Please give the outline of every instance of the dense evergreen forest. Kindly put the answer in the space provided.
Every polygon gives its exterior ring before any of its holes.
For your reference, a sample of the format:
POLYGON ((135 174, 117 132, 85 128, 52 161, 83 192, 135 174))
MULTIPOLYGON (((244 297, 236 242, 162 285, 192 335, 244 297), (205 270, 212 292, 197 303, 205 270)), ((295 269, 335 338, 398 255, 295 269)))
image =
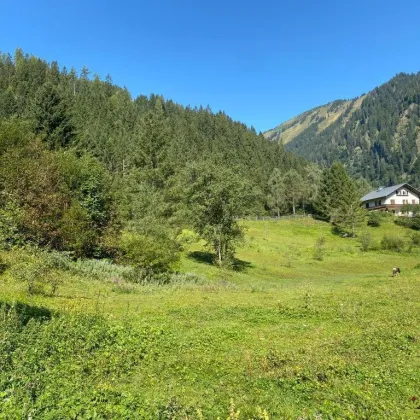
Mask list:
POLYGON ((9 247, 30 244, 69 252, 76 257, 107 257, 123 263, 137 264, 142 270, 163 271, 176 262, 180 244, 179 235, 183 228, 191 228, 207 241, 220 261, 234 252, 234 242, 242 237, 236 221, 240 217, 265 213, 285 213, 310 208, 321 175, 317 167, 285 151, 281 143, 269 141, 253 129, 234 121, 222 112, 214 113, 208 108, 184 107, 159 95, 132 97, 127 90, 113 84, 109 75, 104 81, 84 68, 78 73, 16 50, 15 56, 1 54, 0 62, 0 240, 9 247), (279 197, 279 191, 289 191, 279 197))
POLYGON ((324 107, 320 107, 306 113, 291 122, 270 131, 268 136, 274 141, 282 137, 282 130, 288 130, 286 149, 324 166, 329 166, 335 161, 341 161, 352 175, 363 177, 376 185, 391 185, 400 182, 409 182, 416 186, 420 186, 420 74, 405 74, 401 73, 386 83, 359 98, 349 101, 335 101, 324 107), (298 135, 293 135, 293 127, 298 135), (301 125, 305 119, 305 126, 301 125))

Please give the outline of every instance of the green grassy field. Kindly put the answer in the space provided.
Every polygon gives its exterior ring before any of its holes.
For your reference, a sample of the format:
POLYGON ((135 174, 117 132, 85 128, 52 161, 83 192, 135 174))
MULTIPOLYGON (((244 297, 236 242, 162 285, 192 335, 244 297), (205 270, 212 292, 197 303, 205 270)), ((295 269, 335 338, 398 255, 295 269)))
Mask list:
MULTIPOLYGON (((12 278, 12 269, 0 274, 0 301, 12 305, 19 302, 18 321, 4 321, 12 311, 2 313, 4 330, 0 334, 2 357, 13 356, 0 383, 0 410, 5 418, 49 418, 145 418, 213 419, 219 418, 263 419, 265 411, 271 419, 357 419, 410 418, 420 412, 412 396, 420 397, 420 248, 401 253, 377 250, 361 253, 359 240, 333 235, 329 224, 308 219, 246 222, 246 242, 238 251, 238 272, 213 267, 201 243, 189 244, 180 264, 181 275, 170 285, 117 285, 110 279, 90 279, 67 272, 60 273, 63 283, 54 297, 27 294, 24 285, 12 278), (320 236, 326 238, 322 261, 314 258, 314 246, 320 236), (401 275, 393 279, 391 272, 395 264, 401 268, 401 275), (63 345, 50 348, 53 339, 63 340, 63 345), (42 319, 40 307, 54 315, 42 319), (21 361, 26 358, 35 362, 27 366, 21 361), (91 337, 93 345, 89 347, 84 335, 91 337), (17 328, 23 335, 12 339, 17 328), (92 355, 84 358, 84 350, 92 355), (29 322, 31 316, 40 318, 29 322), (104 329, 95 327, 97 321, 104 329)), ((410 232, 388 221, 378 228, 369 228, 375 249, 386 232, 401 236, 408 244, 410 232)), ((2 252, 1 256, 8 266, 13 265, 18 254, 2 252)))

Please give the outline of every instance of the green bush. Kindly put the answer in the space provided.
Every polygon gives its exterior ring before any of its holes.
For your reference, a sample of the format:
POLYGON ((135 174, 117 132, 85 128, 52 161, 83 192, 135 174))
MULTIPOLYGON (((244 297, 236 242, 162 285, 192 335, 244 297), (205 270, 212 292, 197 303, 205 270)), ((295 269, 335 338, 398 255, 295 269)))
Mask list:
POLYGON ((325 237, 319 237, 316 242, 314 248, 314 259, 321 261, 324 259, 325 249, 325 245, 326 241, 325 237))
POLYGON ((48 246, 54 249, 71 251, 78 256, 98 256, 106 251, 101 249, 103 236, 112 225, 113 199, 110 193, 110 178, 106 170, 95 159, 87 157, 79 157, 67 151, 49 151, 38 141, 33 141, 21 147, 7 149, 3 155, 0 154, 0 183, 2 195, 0 202, 0 243, 7 247, 28 243, 40 246, 48 246))
POLYGON ((379 213, 380 212, 376 212, 372 211, 370 213, 369 211, 367 225, 373 227, 379 227, 381 224, 381 217, 379 213))
POLYGON ((7 266, 6 262, 3 259, 1 255, 0 256, 0 274, 1 274, 6 270, 7 266))
POLYGON ((16 204, 12 201, 7 201, 9 202, 0 203, 0 248, 9 249, 17 245, 21 245, 23 242, 23 237, 19 230, 19 224, 22 216, 22 212, 16 204))
POLYGON ((367 252, 370 249, 372 241, 372 235, 368 232, 362 232, 359 237, 359 240, 361 245, 361 249, 363 252, 367 252))
POLYGON ((387 234, 385 234, 381 241, 381 248, 384 250, 389 250, 397 252, 401 252, 404 250, 405 246, 405 242, 403 238, 402 237, 387 234))
POLYGON ((415 230, 420 230, 420 216, 415 216, 413 217, 397 217, 395 221, 395 224, 415 230))
POLYGON ((413 232, 410 237, 412 244, 412 245, 416 246, 420 246, 420 232, 413 232))
POLYGON ((58 287, 61 282, 61 274, 53 267, 52 262, 47 253, 43 252, 37 252, 34 254, 26 254, 22 261, 12 266, 11 271, 13 278, 26 284, 27 292, 30 294, 35 294, 54 295, 57 291, 58 287))
POLYGON ((157 282, 167 282, 166 273, 173 269, 179 260, 180 254, 180 248, 178 243, 167 235, 163 233, 155 233, 125 233, 122 238, 121 242, 122 258, 123 263, 132 265, 136 268, 134 273, 130 273, 125 277, 136 282, 157 280, 157 282))

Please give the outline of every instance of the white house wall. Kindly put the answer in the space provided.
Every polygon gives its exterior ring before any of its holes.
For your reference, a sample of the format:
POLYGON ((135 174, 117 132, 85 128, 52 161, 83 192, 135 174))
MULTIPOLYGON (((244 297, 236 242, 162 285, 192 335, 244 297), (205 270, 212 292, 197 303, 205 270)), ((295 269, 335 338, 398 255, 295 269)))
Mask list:
POLYGON ((413 204, 419 204, 419 197, 407 189, 406 188, 402 188, 389 196, 385 199, 384 197, 382 200, 382 204, 390 205, 396 204, 394 205, 413 204), (401 192, 401 195, 398 194, 398 192, 401 192), (406 195, 403 194, 405 193, 406 195))

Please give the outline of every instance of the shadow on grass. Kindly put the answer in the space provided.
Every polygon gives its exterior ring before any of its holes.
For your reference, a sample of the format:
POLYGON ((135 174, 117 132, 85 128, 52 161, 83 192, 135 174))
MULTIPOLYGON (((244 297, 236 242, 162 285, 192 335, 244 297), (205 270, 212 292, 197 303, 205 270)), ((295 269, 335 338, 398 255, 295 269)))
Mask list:
MULTIPOLYGON (((214 265, 215 259, 215 255, 209 252, 201 251, 196 251, 188 253, 188 258, 192 259, 199 263, 210 265, 214 265)), ((232 266, 232 270, 241 272, 246 270, 252 267, 252 265, 250 262, 241 260, 236 258, 234 258, 232 266)))
POLYGON ((0 313, 11 314, 15 313, 19 323, 24 327, 31 319, 35 319, 41 321, 45 321, 51 319, 52 313, 49 309, 41 307, 33 306, 25 304, 20 302, 12 304, 0 301, 0 313))
POLYGON ((353 238, 356 236, 351 233, 335 225, 333 225, 331 229, 331 233, 334 235, 339 236, 343 238, 353 238))
POLYGON ((190 252, 187 257, 199 263, 201 263, 209 265, 213 265, 215 256, 211 253, 210 252, 198 251, 193 251, 195 252, 190 252))
POLYGON ((3 274, 6 270, 8 267, 8 265, 6 263, 0 262, 0 274, 3 274))

